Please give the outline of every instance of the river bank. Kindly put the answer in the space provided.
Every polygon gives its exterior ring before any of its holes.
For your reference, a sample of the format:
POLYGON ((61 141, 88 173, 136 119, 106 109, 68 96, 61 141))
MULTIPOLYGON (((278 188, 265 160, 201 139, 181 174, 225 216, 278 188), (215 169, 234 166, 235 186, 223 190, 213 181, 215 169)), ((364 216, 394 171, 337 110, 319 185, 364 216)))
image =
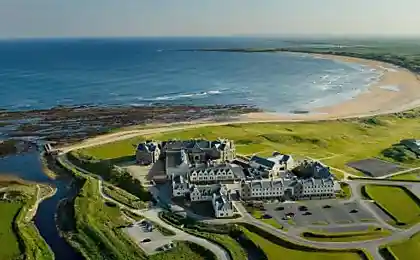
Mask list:
MULTIPOLYGON (((57 208, 60 201, 69 195, 70 184, 72 179, 67 175, 59 173, 55 175, 56 179, 52 179, 44 173, 46 166, 42 164, 39 153, 35 151, 18 154, 0 157, 0 167, 3 171, 0 175, 0 179, 16 185, 21 185, 28 183, 34 187, 34 194, 33 203, 25 209, 25 213, 22 218, 22 223, 31 223, 23 225, 30 227, 30 233, 26 233, 29 240, 38 241, 33 239, 36 237, 43 241, 36 244, 48 246, 50 252, 54 253, 55 259, 81 259, 73 249, 60 235, 55 223, 57 208)), ((39 257, 38 259, 45 259, 39 257)))

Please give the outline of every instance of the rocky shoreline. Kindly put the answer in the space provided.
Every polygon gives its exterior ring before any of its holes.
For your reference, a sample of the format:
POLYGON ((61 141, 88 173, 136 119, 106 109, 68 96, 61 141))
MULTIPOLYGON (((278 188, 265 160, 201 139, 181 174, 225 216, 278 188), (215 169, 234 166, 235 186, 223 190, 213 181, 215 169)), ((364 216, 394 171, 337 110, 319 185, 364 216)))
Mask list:
POLYGON ((155 123, 172 123, 194 121, 199 120, 230 121, 242 114, 262 111, 254 107, 243 105, 230 105, 196 106, 183 105, 171 106, 163 105, 146 106, 142 107, 98 107, 88 106, 66 107, 57 107, 45 110, 13 111, 0 110, 0 150, 6 151, 3 155, 16 152, 12 145, 16 140, 47 141, 62 144, 66 144, 76 142, 91 137, 106 133, 119 128, 136 125, 145 125, 155 123))

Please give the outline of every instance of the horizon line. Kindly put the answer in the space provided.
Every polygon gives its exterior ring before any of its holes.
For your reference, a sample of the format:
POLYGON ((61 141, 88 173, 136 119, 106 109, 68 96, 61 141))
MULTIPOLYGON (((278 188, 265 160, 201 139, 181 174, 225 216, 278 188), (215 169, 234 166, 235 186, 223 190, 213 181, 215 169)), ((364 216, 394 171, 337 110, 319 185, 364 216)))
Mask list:
POLYGON ((133 36, 135 35, 119 36, 50 36, 35 36, 37 37, 29 36, 5 37, 0 37, 0 41, 39 40, 79 40, 102 39, 150 39, 171 38, 175 39, 190 38, 202 39, 207 38, 269 38, 273 39, 288 38, 312 39, 316 38, 329 39, 327 38, 336 39, 353 39, 386 38, 392 38, 399 39, 403 38, 408 39, 420 39, 420 34, 372 34, 239 34, 237 35, 163 35, 159 36, 149 35, 133 36))

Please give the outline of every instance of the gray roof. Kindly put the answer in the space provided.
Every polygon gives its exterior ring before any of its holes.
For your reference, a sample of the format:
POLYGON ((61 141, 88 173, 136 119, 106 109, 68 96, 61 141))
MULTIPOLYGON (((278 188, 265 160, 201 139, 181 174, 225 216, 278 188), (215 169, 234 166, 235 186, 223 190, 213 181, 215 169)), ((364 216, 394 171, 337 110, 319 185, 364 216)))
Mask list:
POLYGON ((193 191, 195 187, 202 195, 211 195, 220 191, 222 186, 219 184, 216 184, 212 185, 197 185, 192 186, 192 189, 193 191))
POLYGON ((221 195, 223 196, 220 196, 216 199, 218 210, 232 210, 233 208, 232 202, 229 199, 226 195, 221 195))
POLYGON ((166 158, 167 166, 170 167, 176 167, 182 164, 182 160, 181 151, 174 152, 172 151, 166 154, 166 158))
POLYGON ((240 179, 244 179, 245 178, 245 174, 242 168, 243 167, 237 166, 231 166, 232 168, 232 170, 236 178, 240 179))
POLYGON ((187 190, 189 187, 188 183, 174 183, 173 185, 173 189, 178 190, 180 189, 187 190))
POLYGON ((212 142, 207 140, 201 139, 198 140, 192 139, 188 140, 171 140, 163 143, 166 149, 169 150, 173 150, 180 149, 184 148, 189 150, 194 148, 199 149, 211 149, 212 147, 212 142))
POLYGON ((269 160, 258 156, 251 156, 253 157, 249 160, 255 162, 261 165, 263 165, 269 168, 273 168, 273 167, 275 164, 275 162, 269 160))
POLYGON ((274 188, 279 188, 283 187, 283 184, 281 179, 277 179, 273 180, 269 179, 264 179, 266 180, 254 180, 250 182, 251 187, 255 189, 264 189, 273 187, 274 188))
POLYGON ((188 189, 189 186, 187 182, 186 183, 182 176, 174 176, 172 180, 173 182, 173 189, 177 190, 180 189, 188 189))
POLYGON ((309 179, 302 179, 300 180, 303 185, 305 186, 314 185, 318 186, 320 185, 333 184, 333 180, 332 178, 320 179, 311 178, 309 179))
POLYGON ((268 160, 275 162, 280 162, 278 163, 282 164, 288 161, 291 157, 290 155, 281 154, 277 154, 276 156, 268 158, 268 160))

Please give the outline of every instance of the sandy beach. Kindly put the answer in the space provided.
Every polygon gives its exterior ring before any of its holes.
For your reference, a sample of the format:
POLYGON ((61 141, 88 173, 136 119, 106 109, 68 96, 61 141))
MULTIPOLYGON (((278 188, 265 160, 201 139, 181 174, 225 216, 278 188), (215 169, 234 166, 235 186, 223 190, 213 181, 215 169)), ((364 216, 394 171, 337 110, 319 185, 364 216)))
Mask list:
POLYGON ((318 108, 311 111, 307 114, 262 113, 252 113, 241 116, 240 120, 249 121, 295 121, 318 120, 323 120, 343 118, 358 117, 398 112, 414 108, 420 106, 420 83, 419 76, 405 69, 394 66, 394 65, 382 62, 357 58, 340 56, 315 54, 315 58, 330 59, 342 62, 356 63, 368 66, 380 72, 382 75, 378 82, 370 86, 368 90, 351 99, 335 105, 318 108))

